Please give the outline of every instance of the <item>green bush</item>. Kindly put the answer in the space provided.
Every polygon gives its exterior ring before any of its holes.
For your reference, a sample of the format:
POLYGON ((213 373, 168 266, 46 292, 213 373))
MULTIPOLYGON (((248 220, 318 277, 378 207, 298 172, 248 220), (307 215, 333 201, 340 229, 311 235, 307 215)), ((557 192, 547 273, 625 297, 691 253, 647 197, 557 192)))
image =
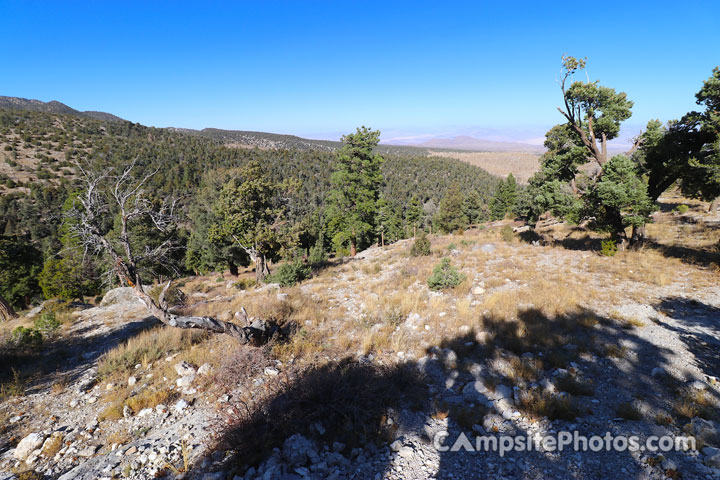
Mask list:
POLYGON ((414 241, 410 251, 410 255, 414 257, 422 256, 426 256, 430 255, 431 251, 431 243, 424 231, 421 231, 420 235, 414 241))
POLYGON ((450 252, 457 249, 457 247, 455 243, 451 242, 451 243, 447 245, 446 249, 450 252))
POLYGON ((464 281, 466 277, 458 272, 450 263, 450 259, 444 258, 434 269, 432 274, 428 279, 428 286, 433 290, 437 291, 455 287, 464 281))
POLYGON ((22 347, 36 347, 41 345, 43 341, 42 333, 34 328, 28 328, 21 326, 19 326, 12 331, 11 341, 16 345, 22 347))
POLYGON ((513 242, 515 236, 511 226, 510 225, 506 225, 501 228, 501 229, 500 233, 502 238, 505 242, 509 243, 513 242))
POLYGON ((285 287, 292 286, 301 281, 310 277, 311 273, 310 266, 305 263, 302 259, 298 258, 294 260, 280 265, 276 270, 269 278, 269 282, 273 283, 277 283, 281 286, 285 287))
POLYGON ((324 243, 321 237, 313 247, 310 251, 308 258, 308 262, 313 268, 321 266, 327 262, 327 255, 325 251, 324 243))
POLYGON ((618 250, 616 241, 613 239, 607 239, 602 241, 601 246, 600 254, 609 257, 615 256, 618 250))
POLYGON ((676 211, 681 214, 684 214, 688 212, 689 210, 689 206, 684 204, 683 204, 676 206, 676 211))
POLYGON ((55 312, 51 311, 47 311, 49 312, 44 312, 37 316, 34 321, 34 328, 46 335, 50 334, 56 330, 60 327, 61 323, 57 318, 55 312))

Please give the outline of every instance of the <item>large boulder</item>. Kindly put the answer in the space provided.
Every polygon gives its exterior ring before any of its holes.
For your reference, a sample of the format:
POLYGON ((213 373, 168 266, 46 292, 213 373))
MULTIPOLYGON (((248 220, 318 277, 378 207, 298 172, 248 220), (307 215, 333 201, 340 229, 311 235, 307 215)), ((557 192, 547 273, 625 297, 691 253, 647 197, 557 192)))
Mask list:
POLYGON ((138 296, 136 294, 133 288, 129 287, 121 287, 110 290, 106 293, 101 302, 100 306, 104 307, 116 304, 131 303, 142 303, 138 296))
POLYGON ((286 439, 283 445, 282 454, 285 460, 292 466, 301 466, 305 465, 310 461, 315 461, 318 457, 316 449, 312 441, 299 434, 296 434, 286 439))
POLYGON ((32 452, 40 447, 45 439, 45 436, 41 433, 31 433, 20 441, 17 445, 13 454, 16 459, 21 461, 26 459, 32 452))
POLYGON ((694 436, 699 441, 705 444, 716 444, 720 439, 720 429, 717 423, 697 417, 694 417, 690 423, 686 424, 683 430, 687 433, 694 436))

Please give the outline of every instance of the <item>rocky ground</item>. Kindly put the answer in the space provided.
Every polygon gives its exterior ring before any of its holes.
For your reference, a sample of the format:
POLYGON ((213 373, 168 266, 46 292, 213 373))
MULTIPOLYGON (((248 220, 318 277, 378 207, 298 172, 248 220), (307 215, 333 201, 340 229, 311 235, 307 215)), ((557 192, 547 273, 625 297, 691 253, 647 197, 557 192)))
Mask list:
MULTIPOLYGON (((333 345, 350 336, 349 352, 360 364, 404 364, 418 372, 427 397, 423 408, 392 407, 382 415, 382 428, 393 435, 355 446, 333 436, 333 426, 320 421, 292 433, 265 453, 260 463, 243 461, 243 455, 221 441, 229 419, 250 390, 263 388, 292 370, 294 359, 276 359, 250 376, 237 388, 221 389, 213 384, 220 362, 194 363, 183 353, 170 353, 153 362, 140 362, 120 378, 98 375, 98 363, 106 351, 156 324, 127 290, 112 290, 99 306, 78 309, 64 336, 72 353, 49 374, 35 380, 25 395, 9 398, 0 407, 7 424, 0 463, 0 479, 25 478, 94 479, 98 478, 299 479, 303 478, 370 479, 475 478, 552 479, 579 478, 689 479, 720 478, 720 425, 716 411, 720 403, 720 292, 717 288, 717 270, 674 262, 669 273, 653 265, 654 279, 635 275, 639 260, 626 259, 622 270, 587 250, 504 242, 481 235, 460 245, 458 239, 433 239, 433 247, 445 250, 468 278, 465 290, 451 294, 428 291, 423 270, 406 257, 409 242, 368 251, 289 291, 264 286, 261 294, 275 302, 289 302, 300 296, 320 299, 333 320, 315 322, 309 318, 302 328, 318 330, 333 345), (550 435, 562 431, 577 431, 583 435, 633 435, 639 437, 692 435, 699 440, 698 450, 665 452, 557 451, 547 448, 528 452, 444 451, 438 445, 452 446, 463 434, 474 444, 477 437, 550 435), (356 319, 377 314, 376 303, 401 291, 413 292, 422 301, 411 303, 387 329, 387 344, 377 343, 386 324, 357 325, 356 319), (103 417, 112 395, 137 395, 159 387, 170 392, 160 404, 134 411, 126 405, 119 419, 103 417), (505 301, 511 303, 514 313, 503 319, 521 330, 507 329, 491 320, 501 313, 505 301), (548 292, 542 281, 555 285, 565 272, 572 272, 565 286, 548 292), (587 295, 587 291, 613 285, 613 295, 587 295), (557 306, 557 298, 572 295, 565 310, 557 306)), ((224 292, 190 294, 191 302, 231 306, 261 293, 233 290, 229 284, 224 292)))

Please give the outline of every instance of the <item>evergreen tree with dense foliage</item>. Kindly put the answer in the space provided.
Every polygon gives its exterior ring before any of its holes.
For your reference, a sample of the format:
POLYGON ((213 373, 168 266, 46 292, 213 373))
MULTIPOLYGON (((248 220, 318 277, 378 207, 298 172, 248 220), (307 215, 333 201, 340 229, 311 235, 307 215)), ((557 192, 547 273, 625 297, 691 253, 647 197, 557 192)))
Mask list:
POLYGON ((69 217, 68 212, 77 207, 79 201, 77 192, 70 193, 64 203, 62 209, 63 220, 58 231, 60 238, 61 247, 57 253, 46 254, 46 259, 38 276, 38 282, 46 299, 57 297, 68 301, 76 299, 83 301, 85 295, 97 294, 101 288, 95 266, 90 256, 86 256, 83 248, 76 236, 72 233, 75 226, 75 219, 69 217))
POLYGON ((405 213, 405 223, 412 231, 413 236, 415 236, 417 229, 422 227, 424 214, 422 203, 417 195, 413 195, 408 206, 407 207, 405 213))
POLYGON ((42 267, 42 255, 30 242, 26 237, 10 236, 0 236, 0 295, 6 303, 15 309, 27 308, 33 298, 41 291, 37 282, 37 277, 42 267))
MULTIPOLYGON (((607 143, 619 134, 620 124, 631 116, 632 101, 628 100, 626 94, 593 82, 574 81, 568 88, 567 83, 577 71, 585 68, 585 60, 572 57, 563 57, 563 76, 561 80, 564 108, 558 108, 568 122, 554 127, 546 134, 545 146, 548 150, 541 159, 541 170, 530 180, 530 195, 532 199, 534 218, 549 210, 555 215, 573 222, 589 221, 589 226, 597 231, 610 232, 618 243, 639 246, 642 230, 654 208, 639 164, 626 156, 609 157, 607 143), (633 236, 629 239, 625 230, 633 226, 633 236)), ((633 154, 640 144, 639 139, 628 154, 633 154)))
POLYGON ((705 106, 704 112, 690 112, 678 120, 670 121, 665 128, 658 120, 650 121, 641 138, 641 144, 632 158, 641 165, 643 173, 648 177, 648 191, 652 200, 656 200, 666 190, 677 183, 684 195, 712 202, 710 210, 715 210, 719 204, 720 190, 720 68, 716 67, 696 95, 697 104, 705 106))
POLYGON ((363 126, 354 133, 342 137, 343 146, 338 153, 331 179, 331 190, 328 195, 326 216, 328 229, 332 237, 332 242, 337 251, 349 245, 350 254, 354 256, 359 248, 364 248, 371 244, 375 234, 377 205, 383 182, 382 167, 384 158, 372 150, 379 144, 380 132, 371 130, 363 126))
POLYGON ((382 194, 377 203, 376 230, 380 245, 384 246, 387 243, 393 243, 403 238, 403 227, 400 215, 401 208, 397 205, 389 202, 382 194))
POLYGON ((440 232, 449 233, 465 229, 468 224, 468 218, 465 213, 465 198, 458 185, 453 185, 448 191, 441 201, 436 212, 434 219, 435 226, 440 232))
POLYGON ((465 197, 463 207, 465 216, 467 217, 469 224, 475 224, 483 220, 485 216, 485 212, 483 208, 483 203, 482 199, 476 190, 471 189, 465 197))
POLYGON ((218 221, 211 226, 209 233, 210 241, 225 243, 231 242, 244 250, 255 264, 256 281, 259 285, 270 274, 268 260, 276 260, 285 241, 287 241, 285 226, 285 204, 282 192, 290 188, 288 184, 277 184, 271 181, 259 162, 252 161, 244 167, 224 186, 215 205, 215 215, 218 221))
POLYGON ((192 227, 188 240, 185 256, 185 267, 197 274, 228 268, 231 275, 237 276, 239 272, 238 267, 249 265, 250 260, 246 252, 229 237, 216 237, 210 240, 210 231, 213 225, 219 223, 216 213, 215 206, 224 187, 237 172, 229 169, 220 169, 211 171, 204 175, 199 189, 192 199, 188 209, 188 214, 192 227))
POLYGON ((491 200, 490 207, 491 220, 500 220, 504 218, 509 214, 515 214, 518 198, 517 183, 513 175, 509 174, 507 178, 499 183, 491 200))

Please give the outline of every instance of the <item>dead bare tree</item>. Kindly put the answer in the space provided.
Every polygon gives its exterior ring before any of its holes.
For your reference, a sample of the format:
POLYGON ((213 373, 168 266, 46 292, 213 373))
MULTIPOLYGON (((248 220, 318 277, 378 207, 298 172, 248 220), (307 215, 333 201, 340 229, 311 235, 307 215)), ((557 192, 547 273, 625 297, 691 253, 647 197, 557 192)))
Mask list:
POLYGON ((161 292, 157 302, 147 293, 143 285, 140 265, 149 264, 171 266, 170 253, 178 248, 172 240, 167 240, 151 248, 147 246, 141 251, 132 248, 131 235, 134 222, 149 219, 153 228, 164 234, 175 228, 177 218, 175 214, 176 200, 164 202, 160 207, 155 207, 146 195, 145 188, 148 182, 158 171, 153 171, 138 180, 133 177, 134 161, 119 174, 115 174, 112 170, 98 175, 77 164, 86 187, 78 199, 80 204, 68 212, 72 232, 81 241, 86 254, 108 256, 114 267, 109 274, 118 276, 123 284, 129 285, 151 313, 164 324, 174 327, 203 329, 232 336, 242 343, 260 343, 267 339, 269 332, 262 320, 249 318, 243 308, 240 317, 246 322, 245 326, 208 317, 176 315, 170 312, 165 297, 171 282, 167 282, 161 292), (108 215, 115 215, 120 230, 111 234, 104 226, 108 215))
POLYGON ((9 320, 17 317, 16 313, 12 307, 9 302, 7 302, 0 294, 0 320, 9 320))

